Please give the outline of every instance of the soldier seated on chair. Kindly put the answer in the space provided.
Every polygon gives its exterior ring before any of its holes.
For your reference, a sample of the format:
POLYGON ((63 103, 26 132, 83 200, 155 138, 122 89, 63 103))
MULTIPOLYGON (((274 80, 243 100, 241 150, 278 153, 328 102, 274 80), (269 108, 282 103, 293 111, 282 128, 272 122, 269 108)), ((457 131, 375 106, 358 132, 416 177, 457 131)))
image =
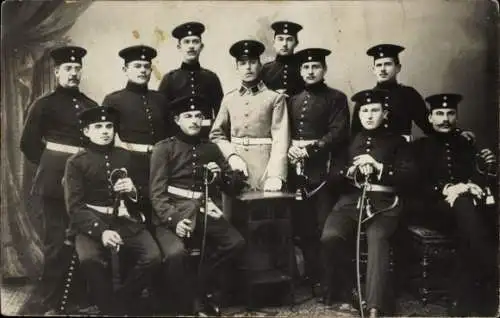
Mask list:
POLYGON ((497 301, 496 286, 498 280, 495 267, 497 219, 495 212, 494 219, 488 220, 489 206, 494 207, 494 199, 488 183, 496 178, 496 158, 490 149, 477 150, 471 141, 462 138, 457 131, 458 103, 462 100, 462 96, 457 94, 438 94, 425 98, 431 108, 427 118, 435 131, 427 137, 417 140, 413 145, 420 171, 425 171, 419 183, 419 192, 425 207, 420 211, 418 216, 420 223, 448 234, 455 240, 457 260, 451 286, 452 305, 449 309, 449 316, 493 315, 498 307, 487 300, 497 301))
POLYGON ((392 132, 387 127, 386 119, 390 109, 386 92, 378 90, 367 90, 359 92, 352 97, 355 104, 353 121, 360 121, 361 131, 355 135, 348 149, 335 158, 331 172, 331 181, 333 185, 343 189, 339 199, 326 221, 321 238, 324 270, 325 302, 339 301, 346 302, 350 297, 348 292, 352 286, 354 269, 351 262, 355 244, 350 239, 355 236, 363 189, 365 186, 364 217, 371 217, 364 222, 367 237, 368 253, 366 288, 362 294, 366 302, 371 316, 377 317, 383 310, 386 315, 390 310, 384 301, 390 288, 389 279, 389 239, 396 229, 399 214, 402 208, 398 196, 404 185, 414 180, 415 168, 408 151, 408 145, 403 137, 392 132))
POLYGON ((200 316, 219 314, 219 308, 209 296, 209 279, 217 278, 218 269, 241 250, 244 244, 244 240, 239 232, 231 226, 211 199, 205 200, 204 184, 220 185, 222 191, 241 190, 244 186, 244 181, 233 183, 238 173, 232 172, 216 144, 206 141, 201 135, 203 113, 208 105, 204 97, 196 95, 178 98, 171 105, 175 121, 180 129, 176 136, 168 138, 156 144, 152 154, 150 179, 151 198, 154 210, 153 222, 156 227, 156 236, 165 259, 166 286, 170 291, 166 299, 170 304, 170 314, 181 315, 189 315, 196 314, 200 316), (190 250, 201 248, 201 259, 197 274, 190 264, 190 250), (204 253, 206 245, 215 248, 215 252, 211 254, 204 253))
POLYGON ((83 126, 83 133, 88 139, 88 143, 84 150, 72 156, 66 164, 64 183, 65 198, 70 218, 70 228, 76 234, 75 246, 83 272, 89 284, 92 299, 103 314, 124 314, 131 313, 132 308, 144 287, 149 283, 151 275, 159 265, 161 258, 159 249, 153 238, 145 228, 141 212, 136 209, 137 191, 131 178, 124 175, 114 181, 113 174, 116 170, 129 171, 131 166, 130 155, 126 150, 114 147, 114 136, 119 124, 119 112, 112 107, 97 107, 78 114, 83 126), (113 292, 112 279, 105 265, 113 248, 116 252, 125 251, 134 256, 135 263, 126 265, 132 267, 118 289, 113 292))

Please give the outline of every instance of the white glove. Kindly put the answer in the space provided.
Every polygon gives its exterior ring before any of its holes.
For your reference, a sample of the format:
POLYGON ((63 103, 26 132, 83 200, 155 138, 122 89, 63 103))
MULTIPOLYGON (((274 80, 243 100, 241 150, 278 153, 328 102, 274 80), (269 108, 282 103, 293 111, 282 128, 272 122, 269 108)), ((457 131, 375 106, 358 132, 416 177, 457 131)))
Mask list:
POLYGON ((270 177, 265 180, 264 187, 264 191, 272 192, 276 191, 280 191, 283 185, 282 180, 276 177, 270 177))
POLYGON ((248 176, 248 171, 247 166, 245 162, 242 158, 237 155, 231 155, 229 158, 228 162, 232 169, 242 171, 245 176, 248 176))
POLYGON ((463 183, 457 183, 459 184, 445 186, 445 187, 442 192, 445 197, 445 201, 449 203, 450 207, 453 207, 453 205, 455 201, 460 195, 469 191, 469 186, 463 183))

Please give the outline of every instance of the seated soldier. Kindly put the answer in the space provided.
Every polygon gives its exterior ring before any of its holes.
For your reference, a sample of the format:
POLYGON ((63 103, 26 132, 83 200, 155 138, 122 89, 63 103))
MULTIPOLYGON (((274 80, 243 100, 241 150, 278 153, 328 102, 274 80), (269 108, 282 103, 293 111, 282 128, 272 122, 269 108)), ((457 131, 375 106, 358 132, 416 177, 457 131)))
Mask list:
POLYGON ((497 237, 489 235, 496 230, 495 225, 497 220, 493 219, 487 221, 489 209, 484 209, 493 198, 487 187, 488 172, 495 179, 496 162, 493 154, 488 148, 477 152, 473 144, 460 136, 457 132, 457 107, 463 96, 456 94, 440 94, 429 96, 426 100, 430 106, 429 121, 435 131, 427 137, 415 141, 413 145, 420 171, 424 171, 420 184, 421 198, 425 205, 417 216, 420 222, 427 226, 451 234, 455 241, 457 258, 455 272, 452 278, 451 295, 453 300, 449 309, 449 315, 456 316, 485 315, 493 315, 496 310, 496 306, 489 312, 491 304, 487 305, 487 298, 496 298, 496 288, 487 284, 495 285, 498 280, 496 276, 495 263, 496 252, 495 245, 497 237), (478 162, 487 167, 489 171, 478 171, 478 162))
POLYGON ((64 180, 65 197, 70 217, 70 226, 75 235, 75 245, 83 273, 87 279, 93 300, 103 314, 123 314, 130 313, 139 296, 150 280, 151 275, 160 264, 161 256, 158 247, 150 233, 146 231, 140 211, 134 209, 137 193, 132 180, 124 174, 113 180, 115 171, 119 170, 123 173, 129 170, 131 165, 129 154, 126 150, 114 147, 114 136, 119 124, 119 111, 108 107, 96 107, 82 112, 79 116, 83 127, 83 134, 90 140, 84 150, 74 155, 67 161, 64 180), (112 278, 104 264, 109 257, 111 250, 124 251, 133 256, 134 261, 128 274, 124 279, 119 289, 113 293, 112 278))
MULTIPOLYGON (((353 117, 361 122, 361 131, 355 135, 348 149, 335 160, 331 174, 332 184, 342 189, 339 200, 326 220, 321 239, 324 259, 324 284, 327 288, 324 299, 327 304, 336 301, 346 302, 350 300, 354 273, 352 259, 354 244, 347 241, 356 234, 357 224, 363 189, 366 185, 366 196, 364 202, 364 212, 369 216, 372 212, 374 216, 364 223, 367 236, 368 252, 365 297, 370 317, 377 317, 383 310, 386 315, 390 309, 386 305, 385 300, 391 287, 389 283, 389 239, 396 229, 399 214, 402 208, 397 194, 403 185, 412 181, 415 170, 414 165, 409 155, 405 139, 389 130, 385 121, 389 112, 386 93, 379 90, 367 90, 356 93, 351 99, 356 102, 353 117)), ((349 304, 345 303, 340 307, 350 310, 354 310, 349 304)))
POLYGON ((150 186, 152 203, 154 208, 153 221, 156 227, 156 235, 166 263, 167 286, 172 291, 168 298, 172 305, 170 309, 174 315, 188 315, 197 314, 198 316, 217 315, 219 310, 213 298, 209 299, 209 278, 217 277, 215 270, 232 257, 244 246, 244 240, 238 231, 232 227, 212 201, 205 202, 203 194, 205 177, 213 177, 215 182, 225 191, 242 189, 244 185, 243 179, 237 184, 232 183, 234 173, 229 173, 229 167, 217 145, 202 139, 200 133, 202 127, 203 113, 209 105, 202 96, 186 96, 173 101, 171 105, 175 121, 180 129, 177 135, 166 139, 156 144, 152 153, 150 186), (202 261, 197 273, 189 265, 189 247, 201 247, 202 261), (204 235, 214 250, 213 254, 204 253, 204 235))

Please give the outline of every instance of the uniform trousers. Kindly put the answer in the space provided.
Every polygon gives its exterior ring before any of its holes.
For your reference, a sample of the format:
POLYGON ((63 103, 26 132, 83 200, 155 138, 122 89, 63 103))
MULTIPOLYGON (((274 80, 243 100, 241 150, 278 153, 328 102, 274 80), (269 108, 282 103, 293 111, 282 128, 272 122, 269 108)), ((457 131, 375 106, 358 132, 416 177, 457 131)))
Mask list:
MULTIPOLYGON (((333 210, 327 218, 321 237, 324 272, 323 278, 325 286, 330 286, 330 291, 335 290, 344 297, 351 289, 354 282, 355 266, 352 261, 354 254, 358 215, 357 203, 359 195, 354 194, 340 197, 333 210)), ((389 241, 398 226, 398 213, 401 207, 397 206, 386 214, 379 214, 364 224, 367 240, 368 254, 365 291, 363 296, 369 308, 376 308, 380 310, 385 310, 392 292, 392 286, 389 273, 390 268, 389 247, 389 241)), ((344 298, 340 300, 348 300, 344 298)))

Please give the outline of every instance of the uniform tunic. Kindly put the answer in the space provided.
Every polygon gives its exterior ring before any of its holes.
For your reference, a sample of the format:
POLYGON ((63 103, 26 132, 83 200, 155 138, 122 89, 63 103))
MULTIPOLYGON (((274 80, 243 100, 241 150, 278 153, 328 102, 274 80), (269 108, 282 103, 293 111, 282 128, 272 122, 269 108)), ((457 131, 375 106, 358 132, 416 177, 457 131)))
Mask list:
POLYGON ((303 80, 300 74, 300 68, 293 55, 289 56, 285 56, 277 55, 275 61, 264 63, 261 75, 263 81, 268 88, 276 91, 280 90, 284 90, 284 93, 290 96, 297 94, 302 91, 304 84, 303 80))
MULTIPOLYGON (((65 194, 71 222, 71 229, 76 235, 76 250, 79 257, 81 267, 86 277, 96 304, 104 314, 124 314, 124 308, 129 306, 149 282, 151 275, 160 262, 160 252, 152 236, 146 231, 137 206, 133 200, 138 196, 136 192, 122 195, 126 205, 129 216, 115 216, 99 212, 86 204, 104 207, 109 207, 113 206, 115 195, 109 179, 113 170, 123 168, 130 172, 132 163, 130 153, 124 149, 104 146, 90 145, 88 148, 73 156, 67 161, 65 176, 65 194), (124 243, 121 250, 126 251, 134 257, 135 263, 125 264, 131 268, 123 280, 120 290, 114 296, 111 284, 112 280, 109 274, 109 270, 102 264, 109 259, 110 250, 103 246, 102 235, 105 230, 113 230, 119 233, 124 243)), ((134 176, 129 173, 128 177, 134 180, 134 176)))
POLYGON ((272 177, 277 177, 286 182, 287 172, 287 154, 289 142, 289 121, 285 101, 285 96, 268 89, 262 81, 257 85, 250 88, 241 87, 240 89, 229 92, 222 101, 221 108, 210 133, 210 139, 219 146, 226 159, 233 154, 237 154, 246 162, 249 175, 248 182, 251 188, 261 190, 266 179, 272 177), (245 138, 272 138, 272 144, 242 145, 230 142, 232 137, 245 138))
POLYGON ((202 274, 198 277, 188 264, 189 258, 186 251, 188 243, 192 246, 199 247, 205 220, 199 209, 204 205, 204 198, 187 198, 167 192, 169 186, 191 191, 204 192, 203 166, 210 162, 216 162, 221 168, 222 172, 220 177, 216 179, 215 185, 219 185, 223 191, 231 192, 234 187, 231 179, 226 174, 230 169, 217 145, 208 142, 198 137, 188 136, 180 132, 177 136, 169 138, 158 143, 154 149, 151 162, 151 198, 155 213, 153 221, 156 226, 156 236, 165 258, 166 270, 166 286, 170 286, 168 298, 172 313, 178 315, 188 315, 193 314, 193 302, 195 297, 203 294, 209 287, 207 281, 210 277, 217 277, 226 273, 214 273, 226 260, 243 247, 244 241, 240 234, 234 229, 224 217, 217 220, 208 215, 206 227, 207 242, 214 245, 213 253, 207 254, 201 270, 202 274), (193 233, 198 242, 177 237, 175 230, 178 222, 184 219, 189 219, 193 221, 191 225, 194 229, 193 233))
POLYGON ((171 71, 164 76, 159 86, 159 91, 165 95, 167 102, 170 102, 178 98, 186 96, 202 95, 208 102, 207 109, 204 113, 205 118, 211 121, 202 132, 204 137, 208 137, 209 129, 219 110, 223 95, 222 87, 218 76, 213 72, 207 69, 201 67, 199 63, 193 65, 182 63, 180 68, 171 71))
MULTIPOLYGON (((332 170, 332 183, 343 190, 340 198, 332 212, 327 218, 321 239, 325 255, 329 255, 324 264, 326 283, 336 287, 344 285, 349 291, 353 272, 348 270, 352 267, 349 251, 354 245, 347 245, 346 240, 354 236, 356 231, 358 215, 357 203, 362 191, 354 185, 353 175, 347 175, 348 168, 352 165, 354 157, 364 154, 369 154, 377 161, 383 164, 382 172, 377 175, 370 175, 369 182, 373 184, 396 187, 397 192, 404 192, 416 177, 416 169, 405 139, 382 128, 372 131, 364 131, 355 136, 347 152, 337 158, 332 170)), ((377 215, 365 225, 366 229, 368 245, 368 259, 365 297, 369 308, 377 308, 384 311, 384 300, 391 288, 388 280, 389 264, 389 239, 396 229, 398 215, 401 210, 401 205, 392 206, 395 201, 395 192, 367 192, 367 197, 374 212, 386 209, 383 214, 377 215)), ((364 178, 360 174, 358 182, 363 183, 364 178)))
MULTIPOLYGON (((120 111, 120 121, 119 138, 124 142, 147 145, 153 146, 156 143, 171 134, 172 124, 169 120, 169 116, 168 107, 163 94, 156 91, 148 90, 146 86, 137 85, 129 82, 124 89, 110 94, 104 98, 103 105, 113 107, 120 111)), ((150 152, 141 152, 131 151, 132 159, 134 163, 132 172, 136 177, 135 183, 138 189, 141 201, 148 200, 149 192, 148 187, 149 183, 150 157, 150 152)))
MULTIPOLYGON (((83 145, 84 140, 77 114, 86 109, 99 105, 77 89, 58 87, 53 92, 36 100, 30 108, 21 137, 20 144, 21 150, 29 161, 38 165, 32 188, 32 194, 42 196, 42 210, 45 218, 44 253, 44 265, 40 287, 40 294, 44 305, 49 309, 54 307, 62 294, 64 281, 64 274, 67 270, 66 266, 64 249, 65 231, 68 226, 68 218, 64 201, 64 196, 62 184, 65 164, 71 153, 48 150, 45 145, 47 141, 70 146, 79 147, 83 145)), ((33 294, 39 294, 37 289, 33 294)))

